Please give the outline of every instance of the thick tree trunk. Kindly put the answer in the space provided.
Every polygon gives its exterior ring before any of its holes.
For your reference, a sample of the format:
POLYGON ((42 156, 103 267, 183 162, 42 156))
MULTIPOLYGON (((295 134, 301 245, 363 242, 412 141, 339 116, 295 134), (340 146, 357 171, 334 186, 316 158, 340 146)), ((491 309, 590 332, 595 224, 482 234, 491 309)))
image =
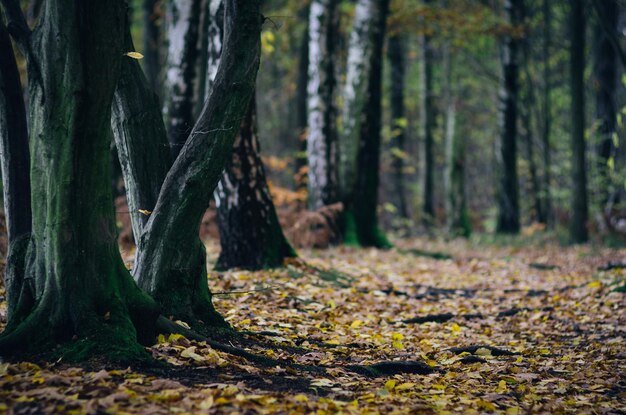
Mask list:
POLYGON ((344 94, 344 129, 340 142, 340 180, 342 199, 344 203, 344 243, 349 244, 358 244, 365 246, 390 247, 389 242, 378 227, 377 216, 380 146, 381 108, 382 54, 389 4, 387 0, 361 0, 357 3, 349 47, 347 76, 344 94))
POLYGON ((611 170, 609 166, 611 161, 615 162, 616 148, 613 137, 616 132, 616 116, 617 112, 615 94, 617 87, 617 55, 611 40, 611 36, 618 36, 618 6, 616 0, 604 0, 598 3, 598 19, 602 19, 604 23, 598 22, 594 28, 594 81, 593 85, 595 94, 595 116, 598 126, 599 141, 596 150, 598 159, 597 166, 600 178, 600 185, 598 189, 598 200, 603 208, 611 199, 611 170), (606 32, 611 31, 612 35, 606 32))
POLYGON ((254 270, 273 267, 282 266, 285 258, 297 256, 284 236, 268 188, 258 142, 256 119, 256 100, 253 98, 246 116, 242 123, 239 134, 235 140, 232 159, 227 165, 217 188, 216 195, 221 251, 216 268, 221 269, 241 268, 254 270))
POLYGON ((160 16, 162 4, 160 0, 143 0, 142 4, 143 12, 143 31, 142 36, 143 40, 144 68, 148 84, 152 90, 158 94, 161 94, 161 58, 160 54, 161 48, 161 33, 159 20, 163 17, 160 16))
POLYGON ((309 208, 315 210, 338 201, 338 158, 336 122, 336 112, 333 99, 336 84, 334 62, 335 58, 334 53, 338 29, 337 0, 314 0, 310 6, 309 31, 308 106, 308 127, 307 144, 309 208))
POLYGON ((109 157, 111 102, 120 72, 124 51, 125 4, 121 1, 89 2, 66 0, 49 0, 45 4, 40 26, 33 36, 27 38, 40 66, 36 70, 29 66, 29 74, 41 74, 40 82, 29 82, 32 163, 31 168, 33 227, 28 254, 26 275, 34 281, 35 297, 30 303, 20 302, 0 341, 0 355, 30 351, 49 351, 58 343, 68 344, 64 354, 66 360, 79 359, 95 353, 122 360, 147 356, 136 340, 151 341, 157 314, 155 303, 137 287, 122 263, 117 244, 110 184, 109 157))
MULTIPOLYGON (((434 158, 434 139, 433 134, 434 124, 433 91, 433 70, 431 37, 429 33, 425 33, 421 36, 420 85, 420 117, 421 139, 423 146, 423 184, 422 188, 423 194, 423 223, 427 225, 432 225, 435 217, 434 188, 435 159, 434 158)), ((431 0, 424 0, 424 4, 429 5, 431 0)))
POLYGON ((15 307, 22 292, 24 280, 25 255, 31 231, 31 200, 29 174, 29 148, 26 115, 20 78, 9 34, 0 14, 0 160, 2 176, 4 209, 8 240, 7 264, 5 279, 5 288, 7 293, 8 311, 8 318, 12 317, 15 307))
POLYGON ((570 235, 573 242, 578 243, 586 242, 588 238, 587 222, 588 218, 588 203, 585 148, 585 103, 584 99, 585 39, 585 29, 586 23, 584 7, 584 0, 571 0, 571 9, 570 26, 571 32, 570 59, 572 105, 571 110, 572 170, 572 208, 570 224, 570 235))
POLYGON ((554 228, 554 215, 552 206, 551 183, 551 139, 552 111, 551 99, 552 81, 550 65, 551 51, 551 26, 552 22, 551 15, 551 6, 549 0, 543 0, 542 4, 542 8, 544 20, 543 46, 542 50, 543 78, 543 125, 542 129, 543 161, 544 174, 543 175, 542 204, 544 212, 544 223, 550 228, 554 228))
POLYGON ((404 161, 406 153, 405 142, 405 132, 407 121, 405 117, 404 89, 405 87, 405 55, 406 51, 405 38, 402 34, 396 33, 388 38, 388 55, 390 66, 390 88, 391 124, 392 138, 391 142, 392 154, 392 171, 393 183, 392 187, 394 195, 393 199, 398 210, 398 215, 402 218, 409 219, 410 215, 406 200, 404 177, 404 161))
MULTIPOLYGON (((519 41, 512 32, 503 36, 500 47, 503 76, 499 96, 499 127, 500 131, 496 148, 497 186, 497 199, 498 213, 496 230, 500 233, 518 233, 520 229, 519 195, 517 165, 517 140, 518 96, 518 59, 519 41)), ((520 11, 523 0, 505 0, 505 13, 508 22, 514 27, 520 25, 520 11)))
POLYGON ((167 36, 169 44, 168 49, 165 83, 165 96, 164 111, 166 115, 166 123, 172 154, 176 157, 181 150, 194 124, 195 96, 198 89, 198 60, 201 54, 199 36, 203 0, 172 0, 167 3, 166 18, 168 32, 167 36))
POLYGON ((259 64, 260 47, 259 36, 262 21, 258 0, 227 0, 225 4, 225 26, 224 47, 217 75, 212 85, 212 91, 198 120, 184 146, 165 179, 155 207, 144 229, 143 249, 138 252, 135 276, 140 286, 151 294, 164 309, 166 315, 174 315, 192 324, 224 325, 223 320, 215 312, 210 302, 210 294, 207 286, 204 248, 198 237, 200 220, 221 177, 223 168, 231 157, 233 144, 247 111, 253 92, 259 64))
POLYGON ((444 181, 445 192, 446 224, 447 232, 453 236, 469 237, 471 233, 471 225, 469 219, 465 186, 465 158, 466 138, 461 134, 457 133, 457 100, 453 91, 453 58, 449 44, 445 47, 444 66, 446 81, 446 112, 445 143, 446 167, 444 181))

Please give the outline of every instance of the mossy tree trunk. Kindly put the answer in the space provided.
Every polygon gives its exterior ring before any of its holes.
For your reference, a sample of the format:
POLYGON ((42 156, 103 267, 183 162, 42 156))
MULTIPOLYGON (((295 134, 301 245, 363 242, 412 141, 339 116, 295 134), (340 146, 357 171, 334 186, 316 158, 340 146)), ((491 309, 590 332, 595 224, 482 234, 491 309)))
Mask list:
POLYGON ((307 147, 309 209, 315 210, 338 201, 338 180, 337 173, 339 157, 336 124, 336 111, 334 103, 334 93, 336 85, 335 74, 335 45, 337 41, 338 27, 337 0, 315 0, 310 4, 309 26, 309 42, 308 49, 309 53, 308 82, 308 124, 307 147))
POLYGON ((588 241, 588 231, 587 227, 588 215, 588 201, 586 168, 585 121, 584 80, 585 58, 585 46, 586 24, 584 0, 572 0, 570 4, 570 28, 571 32, 570 55, 571 114, 572 175, 572 208, 570 222, 570 238, 575 243, 582 243, 588 241))
POLYGON ((359 0, 356 6, 355 15, 349 43, 347 71, 344 98, 343 131, 340 137, 340 181, 341 197, 344 204, 344 243, 364 246, 389 247, 389 242, 378 227, 377 213, 380 147, 381 107, 382 55, 389 1, 359 0))
POLYGON ((259 1, 243 0, 229 0, 225 3, 224 28, 224 45, 216 77, 212 84, 211 93, 194 127, 165 179, 153 211, 144 228, 142 239, 143 249, 138 252, 134 275, 141 287, 152 295, 163 308, 167 316, 173 315, 194 325, 226 325, 212 307, 206 279, 206 258, 203 245, 198 236, 200 222, 225 167, 232 154, 233 143, 248 110, 253 93, 259 64, 260 48, 259 36, 262 20, 259 10, 259 1))
POLYGON ((391 145, 391 154, 392 160, 391 164, 393 181, 392 189, 393 189, 395 204, 398 211, 398 215, 402 218, 409 219, 410 215, 406 200, 404 162, 406 155, 406 136, 405 131, 407 124, 407 120, 405 117, 405 107, 404 98, 406 63, 406 41, 405 36, 399 33, 394 33, 388 40, 388 56, 390 67, 390 91, 391 125, 392 136, 391 145))
MULTIPOLYGON (((503 73, 499 95, 499 112, 498 116, 499 130, 499 136, 496 145, 496 178, 497 182, 496 193, 498 210, 496 231, 500 233, 519 233, 520 227, 519 192, 517 165, 517 135, 519 78, 519 71, 518 58, 520 41, 512 31, 503 35, 500 45, 500 57, 503 73)), ((507 22, 516 29, 520 23, 522 0, 505 0, 504 9, 507 22)))
POLYGON ((48 351, 60 343, 68 344, 67 359, 80 358, 92 353, 101 353, 115 359, 137 358, 146 354, 136 341, 151 341, 157 314, 156 304, 139 289, 124 266, 117 247, 109 168, 111 102, 120 71, 124 50, 125 3, 121 1, 89 2, 70 0, 51 0, 46 2, 37 30, 21 38, 29 54, 29 107, 31 145, 32 231, 26 259, 26 277, 33 281, 33 298, 21 297, 0 341, 0 355, 31 351, 48 351))

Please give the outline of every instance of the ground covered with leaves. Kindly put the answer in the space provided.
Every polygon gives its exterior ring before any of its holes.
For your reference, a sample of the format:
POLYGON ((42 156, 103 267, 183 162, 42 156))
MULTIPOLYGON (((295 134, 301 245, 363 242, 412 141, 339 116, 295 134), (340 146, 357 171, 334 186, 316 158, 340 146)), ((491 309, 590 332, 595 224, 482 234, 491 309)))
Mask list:
MULTIPOLYGON (((391 251, 340 248, 300 252, 304 261, 293 261, 285 268, 271 271, 211 273, 209 279, 216 306, 240 334, 229 340, 232 345, 263 358, 254 361, 213 349, 204 342, 192 341, 180 335, 162 335, 149 351, 164 365, 146 368, 78 368, 66 364, 4 363, 0 365, 0 413, 64 413, 75 414, 138 413, 162 414, 171 413, 345 413, 581 413, 626 414, 626 296, 624 292, 626 251, 586 247, 565 248, 548 243, 529 247, 502 247, 458 241, 446 243, 422 239, 401 242, 391 251)), ((209 244, 210 257, 215 258, 218 246, 209 244)))

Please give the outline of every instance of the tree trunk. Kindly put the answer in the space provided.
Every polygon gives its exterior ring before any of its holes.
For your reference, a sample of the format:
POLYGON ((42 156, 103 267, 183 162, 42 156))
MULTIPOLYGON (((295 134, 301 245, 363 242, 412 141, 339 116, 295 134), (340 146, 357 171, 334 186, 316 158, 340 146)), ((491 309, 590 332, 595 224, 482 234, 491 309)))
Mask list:
POLYGON ((303 33, 299 52, 296 100, 297 117, 296 124, 298 135, 298 151, 295 158, 294 175, 295 185, 297 189, 304 189, 308 186, 304 177, 307 164, 307 138, 308 114, 307 110, 308 102, 308 86, 309 78, 308 74, 309 60, 309 7, 304 7, 304 17, 307 21, 303 33))
POLYGON ((618 6, 616 0, 604 0, 598 3, 598 19, 602 19, 605 23, 599 22, 594 26, 594 80, 593 84, 595 95, 595 117, 597 121, 599 141, 596 150, 598 159, 597 166, 600 181, 598 190, 600 206, 605 207, 611 199, 611 171, 610 164, 615 162, 616 150, 614 139, 616 132, 616 116, 617 112, 615 94, 617 87, 617 56, 610 37, 606 30, 610 30, 614 36, 618 36, 618 6))
POLYGON ((297 256, 284 236, 268 188, 258 142, 256 118, 256 100, 253 98, 246 116, 241 125, 240 131, 235 141, 232 158, 226 167, 216 192, 216 200, 220 233, 221 252, 215 268, 219 269, 243 268, 254 270, 282 266, 285 258, 297 256))
POLYGON ((144 68, 148 84, 152 90, 158 94, 161 94, 161 58, 160 54, 161 36, 160 24, 159 20, 163 17, 160 15, 162 5, 160 0, 143 0, 142 4, 143 12, 143 31, 142 35, 143 39, 144 68))
POLYGON ((308 104, 308 127, 307 144, 309 208, 315 210, 338 201, 338 179, 337 175, 338 163, 338 142, 336 127, 336 110, 334 104, 334 91, 336 86, 334 61, 335 57, 335 47, 338 30, 337 0, 314 0, 310 6, 309 33, 308 104))
MULTIPOLYGON (((503 36, 500 47, 503 76, 499 96, 499 137, 496 148, 497 186, 497 203, 498 207, 497 232, 502 233, 518 233, 520 229, 519 196, 517 166, 517 133, 518 65, 518 57, 519 41, 513 33, 508 33, 503 36)), ((523 0, 505 0, 505 13, 507 21, 515 28, 520 24, 520 10, 523 0)))
POLYGON ((225 4, 225 25, 224 46, 218 71, 212 86, 211 93, 199 118, 184 146, 165 179, 154 209, 144 229, 142 250, 138 252, 135 276, 140 286, 152 295, 163 308, 165 315, 172 315, 198 326, 225 324, 212 308, 206 278, 206 259, 202 243, 198 237, 200 222, 220 178, 224 167, 231 156, 234 141, 246 114, 253 92, 259 64, 260 48, 259 35, 262 22, 258 0, 227 0, 225 4))
POLYGON ((49 352, 58 343, 65 344, 64 356, 66 360, 80 359, 96 352, 117 360, 148 356, 136 340, 151 341, 157 314, 155 303, 138 288, 123 265, 117 244, 109 171, 111 102, 120 71, 124 50, 125 3, 121 1, 89 2, 66 0, 47 0, 38 30, 26 38, 39 66, 36 70, 32 59, 29 65, 29 75, 42 75, 29 82, 31 140, 32 234, 28 251, 26 276, 34 282, 35 298, 30 301, 21 300, 0 340, 0 355, 39 351, 49 352))
POLYGON ((340 180, 342 200, 344 204, 344 243, 349 244, 359 244, 363 246, 389 247, 391 245, 378 227, 376 214, 379 171, 381 110, 382 52, 389 4, 388 0, 361 0, 357 3, 353 26, 349 44, 346 85, 344 93, 344 113, 343 118, 344 128, 340 142, 340 180))
POLYGON ((390 66, 390 88, 391 124, 392 138, 391 142, 392 154, 392 169, 393 183, 392 187, 394 195, 395 204, 398 210, 398 215, 402 218, 409 219, 410 216, 406 201, 404 177, 404 160, 406 156, 405 133, 407 122, 405 115, 404 93, 405 83, 405 55, 406 51, 405 38, 402 34, 396 33, 388 38, 388 55, 390 66))
POLYGON ((164 111, 166 115, 166 124, 172 153, 175 159, 182 148, 194 124, 195 102, 194 98, 197 90, 198 74, 198 59, 200 55, 200 44, 199 37, 202 6, 202 0, 170 0, 167 5, 166 18, 168 30, 168 51, 165 84, 165 100, 164 111))
POLYGON ((0 160, 2 175, 4 209, 8 240, 7 265, 5 279, 5 288, 7 293, 8 311, 8 317, 11 318, 22 291, 24 280, 25 255, 31 231, 31 198, 29 176, 29 148, 27 123, 21 83, 11 41, 3 20, 0 13, 0 160))
POLYGON ((584 7, 584 0, 571 0, 571 33, 570 60, 572 105, 571 110, 572 169, 572 214, 570 224, 570 235, 573 242, 578 243, 586 242, 588 238, 587 222, 588 218, 588 205, 585 144, 585 113, 584 90, 584 79, 585 59, 584 55, 585 45, 585 29, 586 23, 584 7))
POLYGON ((544 223, 550 228, 554 228, 554 214, 552 206, 551 185, 551 131, 552 117, 551 92, 552 88, 551 84, 552 80, 550 67, 551 39, 551 8, 549 0, 543 0, 542 5, 544 20, 543 48, 542 52, 543 66, 543 126, 542 130, 543 160, 544 172, 543 176, 542 203, 544 214, 544 223))
POLYGON ((446 226, 448 234, 455 236, 469 237, 471 233, 471 225, 469 219, 465 186, 465 158, 466 138, 456 132, 457 116, 457 107, 458 103, 453 90, 453 57, 448 43, 445 48, 444 66, 446 81, 446 113, 445 142, 446 168, 444 180, 446 209, 446 226))
MULTIPOLYGON (((423 184, 422 188, 423 192, 423 223, 431 226, 435 218, 434 189, 434 176, 435 168, 433 131, 434 127, 433 88, 433 70, 431 36, 424 26, 425 33, 421 36, 420 87, 421 96, 420 115, 421 139, 424 147, 423 156, 423 184)), ((431 0, 424 0, 424 5, 429 5, 431 0)))

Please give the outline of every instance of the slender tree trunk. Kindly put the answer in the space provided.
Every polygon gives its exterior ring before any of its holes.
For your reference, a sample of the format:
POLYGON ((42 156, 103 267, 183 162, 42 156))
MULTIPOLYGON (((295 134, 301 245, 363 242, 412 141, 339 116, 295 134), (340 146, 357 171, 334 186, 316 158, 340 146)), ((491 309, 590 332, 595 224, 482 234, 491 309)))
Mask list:
MULTIPOLYGON (((421 95, 420 116, 421 138, 423 145, 423 184, 422 188, 423 194, 423 222, 427 225, 431 225, 435 217, 434 190, 434 178, 435 168, 433 131, 434 127, 433 88, 433 66, 431 36, 424 27, 425 32, 421 37, 421 54, 420 89, 421 95)), ((424 0, 424 5, 430 5, 430 0, 424 0)))
POLYGON ((241 125, 240 131, 234 144, 233 157, 227 165, 216 192, 216 198, 220 235, 221 251, 216 268, 221 269, 239 268, 258 269, 281 266, 285 258, 297 256, 284 236, 274 207, 265 176, 264 168, 260 155, 256 121, 256 100, 253 98, 246 116, 241 125))
POLYGON ((231 157, 234 141, 249 107, 249 103, 252 96, 259 64, 260 47, 259 36, 262 21, 258 0, 226 0, 225 5, 225 23, 224 46, 218 71, 211 88, 211 93, 199 118, 184 146, 165 179, 154 209, 144 229, 144 249, 138 252, 135 276, 140 286, 151 294, 164 309, 165 315, 175 315, 193 325, 224 325, 223 320, 219 319, 211 305, 206 279, 206 258, 198 235, 201 218, 222 175, 223 168, 231 157))
POLYGON ((446 107, 445 143, 446 165, 444 181, 445 189, 446 223, 447 232, 453 236, 469 237, 471 233, 471 225, 469 219, 465 186, 465 156, 466 138, 462 135, 457 133, 457 108, 458 102, 453 90, 453 71, 454 63, 450 43, 445 46, 444 65, 446 84, 446 107))
POLYGON ((298 132, 298 152, 295 158, 294 174, 295 184, 298 189, 303 189, 308 186, 304 178, 305 174, 305 168, 307 165, 307 140, 308 114, 307 110, 308 102, 308 86, 309 78, 308 74, 309 60, 309 7, 305 7, 305 11, 304 15, 307 22, 304 29, 299 53, 297 85, 296 100, 297 118, 296 125, 298 132))
POLYGON ((543 160, 544 172, 543 176, 542 205, 544 207, 545 221, 549 229, 554 227, 554 214, 552 206, 551 185, 551 140, 552 108, 551 101, 552 79, 550 67, 551 49, 551 26, 552 22, 551 15, 551 6, 548 0, 543 0, 542 7, 544 20, 543 47, 542 51, 544 79, 543 92, 543 126, 542 130, 543 160))
MULTIPOLYGON (((500 101, 499 116, 499 124, 500 134, 497 142, 496 155, 497 177, 497 203, 498 207, 497 232, 502 233, 518 233, 520 229, 519 196, 517 166, 517 153, 518 83, 518 60, 519 40, 511 32, 503 37, 500 47, 503 76, 499 96, 500 101)), ((505 13, 508 22, 515 27, 520 24, 520 10, 523 0, 505 0, 505 13)))
POLYGON ((406 199, 404 177, 404 160, 406 156, 406 148, 405 144, 406 136, 405 131, 407 123, 405 116, 404 91, 405 85, 405 69, 406 39, 402 34, 396 33, 388 38, 388 55, 390 66, 390 92, 392 143, 391 141, 392 153, 392 169, 394 198, 398 211, 398 215, 402 218, 410 219, 409 210, 407 206, 406 199))
POLYGON ((161 58, 160 54, 161 36, 160 23, 161 17, 161 0, 143 0, 142 4, 143 12, 143 31, 142 35, 143 39, 144 68, 148 84, 157 94, 161 93, 161 58))
POLYGON ((309 207, 312 211, 333 203, 338 200, 338 179, 337 175, 338 159, 336 121, 336 112, 334 104, 334 92, 336 84, 335 78, 334 53, 338 29, 337 0, 314 0, 310 6, 309 34, 308 103, 307 109, 308 118, 307 152, 308 172, 309 207))
POLYGON ((571 0, 571 33, 570 60, 572 105, 571 110, 572 169, 572 214, 570 224, 570 233, 572 241, 576 243, 586 242, 588 238, 587 222, 588 218, 588 203, 585 148, 585 103, 584 99, 585 37, 585 29, 586 23, 584 5, 584 0, 571 0))
POLYGON ((172 153, 175 158, 181 150, 194 124, 195 100, 198 78, 198 59, 200 55, 200 46, 199 37, 202 6, 202 0, 170 0, 167 5, 166 18, 168 30, 168 47, 167 66, 165 82, 165 102, 164 111, 166 115, 166 124, 172 153))
POLYGON ((615 162, 616 148, 614 141, 614 135, 616 131, 616 116, 617 112, 615 94, 617 87, 617 55, 610 38, 606 30, 611 30, 613 36, 617 36, 618 14, 618 6, 616 0, 604 0, 599 3, 598 18, 604 21, 596 24, 594 28, 594 68, 595 115, 598 125, 598 134, 600 139, 596 149, 598 159, 597 166, 600 178, 600 185, 598 190, 600 203, 604 208, 611 199, 611 173, 610 164, 615 162))
POLYGON ((20 78, 12 44, 1 14, 0 15, 0 160, 2 175, 4 210, 7 229, 8 245, 7 264, 5 278, 5 288, 7 293, 8 317, 11 318, 23 288, 26 251, 31 232, 31 200, 29 174, 29 151, 27 121, 20 78))
POLYGON ((32 234, 27 255, 26 276, 34 282, 34 298, 20 301, 0 340, 0 354, 15 354, 27 351, 49 351, 60 342, 67 345, 63 353, 66 360, 79 359, 94 353, 121 360, 146 356, 145 350, 137 344, 137 339, 151 342, 157 314, 155 303, 138 288, 123 265, 117 245, 109 172, 111 102, 120 71, 124 50, 125 3, 121 1, 89 2, 66 0, 47 0, 38 29, 32 36, 26 36, 27 48, 35 53, 29 64, 29 84, 31 140, 32 234))
POLYGON ((381 103, 382 53, 389 4, 387 0, 361 0, 357 3, 349 47, 347 76, 344 94, 344 129, 340 142, 340 176, 341 192, 344 205, 344 243, 349 244, 359 244, 363 246, 389 247, 391 245, 378 227, 376 210, 379 175, 381 103))

